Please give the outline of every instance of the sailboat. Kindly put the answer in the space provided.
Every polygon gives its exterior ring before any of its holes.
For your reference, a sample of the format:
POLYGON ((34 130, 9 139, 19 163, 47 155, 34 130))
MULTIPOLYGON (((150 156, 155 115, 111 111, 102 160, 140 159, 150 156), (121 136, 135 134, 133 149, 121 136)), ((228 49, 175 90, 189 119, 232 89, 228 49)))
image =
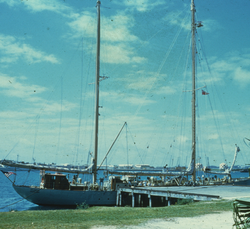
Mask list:
POLYGON ((40 205, 63 206, 75 206, 81 204, 86 204, 90 206, 98 206, 100 205, 111 206, 116 204, 116 186, 122 183, 119 178, 113 177, 105 183, 101 178, 100 180, 100 184, 97 183, 97 177, 98 137, 98 127, 99 105, 99 85, 100 77, 99 73, 100 65, 100 6, 101 2, 97 0, 97 40, 96 63, 95 92, 95 128, 94 151, 94 156, 92 160, 92 164, 87 168, 83 169, 71 169, 63 167, 50 166, 46 165, 28 164, 21 163, 5 160, 1 163, 8 166, 12 166, 30 169, 40 169, 41 182, 39 187, 35 186, 16 185, 13 181, 13 187, 17 193, 25 199, 35 204, 40 205), (92 183, 86 182, 82 182, 78 175, 81 174, 89 174, 92 173, 92 183), (73 173, 78 174, 73 176, 73 180, 71 183, 68 179, 66 175, 61 172, 73 173), (46 173, 45 171, 55 171, 55 173, 46 173))
POLYGON ((202 89, 206 87, 206 85, 202 87, 197 88, 196 85, 196 38, 195 40, 196 29, 203 26, 202 22, 195 20, 195 14, 196 10, 195 7, 194 0, 191 0, 191 31, 192 39, 191 37, 192 53, 192 89, 190 90, 192 94, 191 108, 192 114, 191 129, 192 127, 191 153, 191 159, 189 165, 185 170, 180 171, 168 170, 167 168, 163 167, 162 171, 157 173, 148 171, 147 172, 127 171, 112 171, 111 174, 116 174, 123 175, 128 174, 136 176, 156 176, 156 175, 164 177, 164 185, 170 186, 175 185, 210 185, 218 184, 223 185, 231 185, 229 184, 238 185, 250 185, 250 178, 242 178, 232 179, 231 173, 236 162, 237 156, 240 151, 239 145, 235 144, 235 149, 234 158, 230 168, 225 169, 225 171, 214 171, 206 167, 202 168, 204 174, 213 174, 216 178, 210 179, 197 179, 197 175, 198 165, 202 165, 200 163, 196 163, 197 151, 196 120, 196 91, 201 90, 203 95, 207 95, 208 93, 202 89), (216 180, 218 175, 224 175, 224 178, 216 180), (166 183, 166 177, 169 177, 168 181, 166 183), (187 179, 192 178, 189 180, 187 179))
MULTIPOLYGON (((41 182, 39 187, 31 186, 17 185, 13 182, 13 187, 20 196, 33 203, 41 205, 74 206, 83 203, 90 205, 109 205, 111 206, 116 204, 117 189, 127 184, 122 182, 120 178, 111 176, 109 182, 105 183, 101 180, 99 184, 97 184, 97 177, 98 137, 99 97, 99 86, 100 76, 99 72, 100 58, 100 1, 97 1, 97 41, 96 64, 96 72, 95 85, 96 89, 95 102, 95 129, 94 152, 92 163, 88 168, 82 169, 72 169, 49 167, 50 166, 27 165, 18 163, 14 164, 8 161, 2 162, 6 165, 10 165, 24 168, 37 169, 41 170, 41 182), (81 181, 76 174, 71 184, 66 175, 59 173, 62 172, 81 174, 87 174, 92 173, 92 182, 90 183, 81 181), (44 172, 45 170, 58 172, 54 174, 44 172)), ((164 185, 210 185, 210 180, 206 184, 197 180, 196 173, 196 104, 196 92, 202 88, 196 88, 196 84, 195 80, 196 76, 195 61, 196 49, 195 38, 196 28, 202 26, 201 22, 195 22, 195 9, 194 0, 191 0, 192 24, 191 23, 192 39, 192 107, 192 132, 191 155, 191 159, 188 168, 182 171, 169 171, 166 167, 160 172, 154 173, 151 171, 145 171, 141 172, 135 171, 112 171, 112 173, 122 175, 136 175, 153 176, 172 177, 173 180, 164 182, 164 185), (186 177, 191 177, 191 181, 187 181, 186 177)), ((234 162, 229 170, 219 173, 229 176, 235 162, 239 149, 237 145, 235 153, 234 162)), ((250 179, 246 179, 238 182, 237 184, 250 184, 250 179)), ((235 181, 227 179, 225 182, 221 182, 221 184, 236 184, 235 181)), ((208 171, 212 173, 214 171, 208 171)))

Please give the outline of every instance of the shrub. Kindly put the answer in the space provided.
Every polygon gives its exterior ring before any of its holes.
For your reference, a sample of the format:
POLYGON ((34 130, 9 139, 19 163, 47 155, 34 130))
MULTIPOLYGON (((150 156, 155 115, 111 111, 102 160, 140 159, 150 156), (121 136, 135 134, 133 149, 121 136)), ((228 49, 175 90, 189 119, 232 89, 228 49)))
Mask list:
POLYGON ((193 202, 193 199, 189 198, 190 199, 178 199, 176 204, 179 205, 184 205, 189 204, 193 202))
POLYGON ((84 210, 89 208, 89 205, 84 202, 80 204, 77 204, 76 209, 80 210, 84 210))

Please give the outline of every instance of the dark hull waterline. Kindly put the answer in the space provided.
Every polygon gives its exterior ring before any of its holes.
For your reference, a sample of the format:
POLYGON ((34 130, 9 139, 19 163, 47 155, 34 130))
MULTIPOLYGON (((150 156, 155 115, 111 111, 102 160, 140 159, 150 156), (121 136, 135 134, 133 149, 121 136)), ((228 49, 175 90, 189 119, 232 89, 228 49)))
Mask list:
POLYGON ((82 204, 87 204, 91 206, 114 206, 116 203, 116 197, 117 191, 94 191, 90 190, 86 191, 78 191, 64 190, 46 189, 42 189, 34 187, 24 186, 19 186, 13 185, 16 192, 25 199, 33 203, 38 205, 57 206, 74 206, 82 204))

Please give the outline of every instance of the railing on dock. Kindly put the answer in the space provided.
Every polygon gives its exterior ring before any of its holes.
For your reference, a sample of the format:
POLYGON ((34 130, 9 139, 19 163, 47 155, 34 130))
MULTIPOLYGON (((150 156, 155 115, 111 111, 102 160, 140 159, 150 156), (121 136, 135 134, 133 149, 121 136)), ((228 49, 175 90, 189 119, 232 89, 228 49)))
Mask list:
POLYGON ((182 200, 184 199, 188 200, 201 201, 201 200, 206 201, 220 198, 219 196, 213 195, 202 194, 182 192, 176 191, 172 191, 166 188, 164 189, 162 188, 158 189, 157 187, 147 188, 140 188, 136 187, 138 188, 120 188, 117 190, 117 194, 116 205, 119 206, 145 207, 150 207, 169 206, 174 203, 178 200, 182 200))

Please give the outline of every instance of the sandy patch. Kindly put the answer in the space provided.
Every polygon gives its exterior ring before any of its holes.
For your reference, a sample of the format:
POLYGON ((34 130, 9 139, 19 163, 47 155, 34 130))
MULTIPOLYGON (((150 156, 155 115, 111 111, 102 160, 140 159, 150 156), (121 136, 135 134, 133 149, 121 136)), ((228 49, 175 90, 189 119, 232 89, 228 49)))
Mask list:
POLYGON ((117 228, 135 229, 184 229, 182 228, 189 229, 226 229, 231 228, 234 223, 233 218, 233 213, 230 211, 226 212, 222 212, 217 214, 209 214, 196 217, 188 218, 180 217, 176 218, 160 219, 149 220, 149 221, 143 224, 136 226, 126 226, 122 227, 108 226, 102 226, 92 227, 92 229, 101 229, 99 228, 106 229, 119 229, 117 228))

